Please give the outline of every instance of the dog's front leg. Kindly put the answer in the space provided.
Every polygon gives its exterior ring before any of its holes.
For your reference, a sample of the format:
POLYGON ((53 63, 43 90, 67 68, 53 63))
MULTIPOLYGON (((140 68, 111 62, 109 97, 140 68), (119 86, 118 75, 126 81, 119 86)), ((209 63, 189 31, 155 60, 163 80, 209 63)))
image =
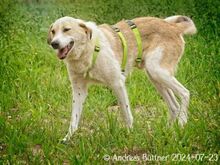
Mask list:
POLYGON ((87 85, 85 83, 81 82, 78 81, 78 82, 73 83, 73 98, 72 111, 71 120, 68 132, 67 134, 62 141, 63 142, 64 142, 68 141, 76 130, 77 130, 80 119, 81 113, 82 113, 83 105, 84 102, 87 96, 87 85))
POLYGON ((120 103, 120 108, 122 109, 122 113, 127 127, 130 128, 132 128, 133 122, 133 118, 130 108, 129 100, 128 97, 125 85, 125 83, 122 79, 120 80, 118 82, 118 80, 111 84, 111 87, 116 95, 118 99, 119 105, 120 103))

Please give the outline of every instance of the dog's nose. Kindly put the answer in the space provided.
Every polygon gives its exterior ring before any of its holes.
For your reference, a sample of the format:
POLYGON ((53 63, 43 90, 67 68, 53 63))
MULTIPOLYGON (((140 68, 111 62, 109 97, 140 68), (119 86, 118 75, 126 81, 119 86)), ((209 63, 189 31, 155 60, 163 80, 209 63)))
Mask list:
POLYGON ((59 47, 59 42, 57 41, 53 41, 51 44, 51 45, 54 49, 58 49, 59 47))

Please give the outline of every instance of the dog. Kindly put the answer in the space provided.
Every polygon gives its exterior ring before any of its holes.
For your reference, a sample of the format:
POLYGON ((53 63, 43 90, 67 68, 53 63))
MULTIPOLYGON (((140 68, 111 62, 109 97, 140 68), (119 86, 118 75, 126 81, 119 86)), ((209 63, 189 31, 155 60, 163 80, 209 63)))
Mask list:
POLYGON ((125 20, 123 20, 114 25, 123 35, 127 43, 127 58, 125 68, 123 74, 121 71, 121 65, 123 60, 124 46, 120 37, 114 29, 108 24, 97 25, 93 22, 87 22, 83 20, 66 16, 58 19, 50 26, 48 34, 48 44, 52 46, 56 51, 59 59, 64 60, 72 86, 73 94, 73 100, 71 120, 68 132, 62 142, 69 140, 78 127, 83 107, 83 104, 87 96, 88 83, 100 83, 105 85, 112 89, 117 97, 127 127, 132 129, 133 119, 130 108, 129 101, 125 85, 126 76, 131 72, 133 67, 135 66, 146 71, 149 78, 168 106, 171 121, 177 120, 182 127, 187 123, 187 113, 190 97, 190 93, 174 76, 177 65, 184 51, 185 42, 182 35, 189 34, 195 34, 197 30, 194 23, 189 17, 178 15, 163 19, 152 17, 141 17, 131 20, 138 30, 142 42, 141 53, 141 62, 136 62, 138 47, 134 33, 125 20), (178 96, 181 101, 176 101, 178 96), (97 46, 98 50, 95 54, 96 48, 97 46), (96 55, 95 61, 94 54, 96 55))

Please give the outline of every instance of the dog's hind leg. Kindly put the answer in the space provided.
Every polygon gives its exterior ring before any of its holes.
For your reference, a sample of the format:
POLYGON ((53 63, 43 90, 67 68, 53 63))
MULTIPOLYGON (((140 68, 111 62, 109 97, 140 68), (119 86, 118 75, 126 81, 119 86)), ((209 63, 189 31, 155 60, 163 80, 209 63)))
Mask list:
POLYGON ((178 81, 175 77, 169 77, 167 82, 166 80, 164 83, 165 84, 166 84, 168 88, 172 89, 175 93, 177 95, 180 97, 181 103, 180 111, 178 115, 178 120, 181 126, 182 124, 182 126, 187 123, 187 117, 188 119, 187 110, 189 105, 190 95, 189 91, 180 83, 178 81))
POLYGON ((180 110, 180 106, 176 99, 175 95, 173 94, 172 90, 165 87, 158 82, 157 82, 154 80, 153 79, 150 75, 149 73, 148 75, 151 81, 154 85, 157 90, 161 95, 164 100, 167 104, 169 108, 170 120, 170 122, 173 122, 176 118, 178 115, 180 110))
POLYGON ((72 112, 71 119, 69 128, 68 132, 62 141, 63 142, 65 142, 70 139, 74 132, 77 130, 81 115, 83 107, 83 104, 87 96, 87 88, 86 84, 80 81, 81 82, 77 81, 73 83, 73 95, 72 112))
POLYGON ((164 89, 162 90, 159 88, 161 94, 165 99, 165 100, 170 106, 171 108, 171 104, 174 109, 173 105, 177 105, 175 106, 178 107, 178 105, 174 95, 173 92, 178 96, 180 97, 181 101, 180 111, 176 110, 178 113, 178 120, 180 125, 183 126, 187 121, 187 110, 189 102, 189 92, 183 85, 179 83, 176 79, 166 68, 162 68, 160 65, 160 61, 163 54, 163 50, 160 46, 151 51, 145 60, 145 68, 153 80, 160 84, 167 90, 166 94, 164 89))
POLYGON ((124 118, 124 122, 125 121, 128 128, 132 128, 133 122, 133 117, 131 112, 130 107, 129 101, 126 89, 124 80, 122 79, 118 80, 113 82, 115 83, 111 83, 110 86, 113 90, 115 94, 116 95, 121 108, 123 113, 122 113, 124 118))

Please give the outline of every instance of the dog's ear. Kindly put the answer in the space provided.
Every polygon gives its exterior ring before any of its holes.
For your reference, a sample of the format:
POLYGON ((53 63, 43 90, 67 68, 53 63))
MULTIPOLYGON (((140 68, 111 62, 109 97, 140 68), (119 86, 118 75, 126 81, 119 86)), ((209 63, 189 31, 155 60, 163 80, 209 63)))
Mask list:
POLYGON ((48 32, 47 42, 50 46, 52 38, 51 34, 51 30, 53 26, 53 24, 51 24, 49 29, 48 32))
POLYGON ((79 26, 84 29, 85 32, 88 37, 88 39, 91 39, 92 37, 92 30, 85 25, 84 23, 80 23, 79 26))

